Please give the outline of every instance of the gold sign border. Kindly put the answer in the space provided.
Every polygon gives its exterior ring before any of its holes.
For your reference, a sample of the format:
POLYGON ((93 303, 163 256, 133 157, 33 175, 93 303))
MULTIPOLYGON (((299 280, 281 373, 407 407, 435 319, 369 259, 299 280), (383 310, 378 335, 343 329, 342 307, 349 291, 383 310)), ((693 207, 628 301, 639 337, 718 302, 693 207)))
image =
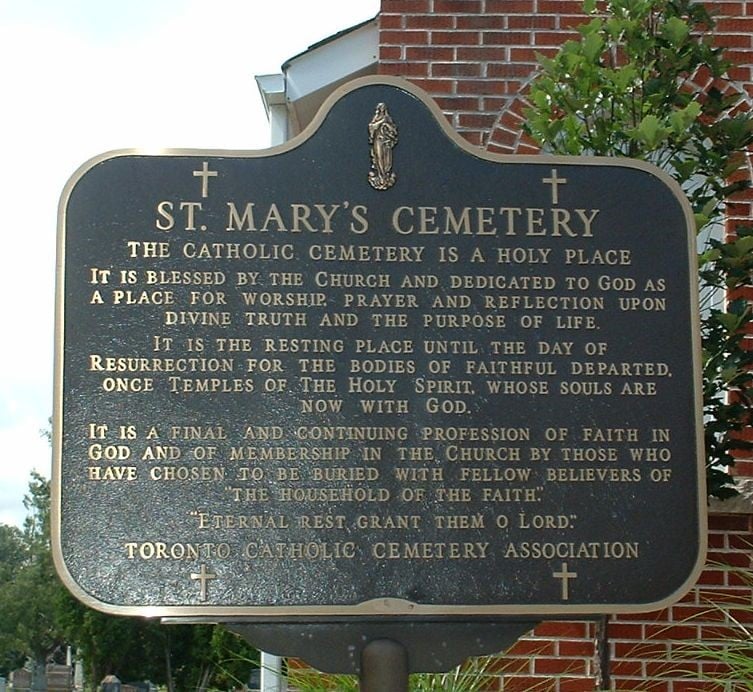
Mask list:
POLYGON ((56 269, 55 344, 53 428, 53 467, 51 496, 52 553, 57 572, 68 589, 87 606, 110 614, 168 618, 214 616, 225 619, 311 617, 343 617, 478 616, 583 616, 599 614, 648 612, 664 608, 681 599, 696 582, 704 566, 706 550, 707 512, 701 386, 700 314, 693 211, 678 184, 664 172, 648 163, 631 159, 595 157, 572 157, 504 155, 487 152, 468 143, 451 126, 438 106, 424 91, 402 78, 379 76, 356 79, 340 87, 329 96, 314 119, 299 135, 280 145, 264 150, 226 150, 180 149, 149 150, 131 149, 112 151, 90 159, 75 172, 64 187, 58 210, 58 239, 56 269), (125 156, 204 156, 246 158, 267 157, 293 150, 314 135, 335 103, 349 93, 368 86, 388 86, 407 92, 425 104, 449 139, 471 156, 503 164, 550 164, 554 167, 581 165, 619 167, 637 169, 652 175, 668 188, 677 199, 684 211, 688 233, 690 320, 693 361, 698 497, 698 554, 694 568, 682 586, 669 596, 657 602, 637 604, 587 604, 483 605, 423 605, 396 598, 378 598, 350 606, 227 606, 207 605, 163 606, 124 606, 101 601, 80 587, 67 569, 62 552, 61 533, 63 369, 65 233, 67 205, 73 188, 88 171, 105 160, 125 156))

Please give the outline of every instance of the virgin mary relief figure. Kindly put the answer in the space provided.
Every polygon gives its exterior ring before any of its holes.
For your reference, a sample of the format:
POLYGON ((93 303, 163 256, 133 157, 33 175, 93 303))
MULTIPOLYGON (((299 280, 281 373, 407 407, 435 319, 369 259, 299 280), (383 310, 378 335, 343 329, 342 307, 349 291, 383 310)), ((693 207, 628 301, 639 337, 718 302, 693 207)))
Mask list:
POLYGON ((398 142, 398 134, 397 129, 384 103, 378 103, 374 115, 368 126, 369 136, 369 142, 371 146, 371 168, 369 174, 369 182, 376 190, 385 190, 391 187, 396 181, 396 174, 392 171, 393 161, 392 150, 398 142))

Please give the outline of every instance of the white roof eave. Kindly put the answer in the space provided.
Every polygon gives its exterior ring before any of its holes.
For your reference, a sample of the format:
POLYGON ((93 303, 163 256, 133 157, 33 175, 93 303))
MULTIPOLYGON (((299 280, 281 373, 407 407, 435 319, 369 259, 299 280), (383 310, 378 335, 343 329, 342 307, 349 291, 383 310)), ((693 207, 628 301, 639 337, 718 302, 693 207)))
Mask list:
POLYGON ((313 119, 326 97, 335 89, 347 81, 364 75, 376 73, 378 56, 378 19, 374 18, 312 46, 306 51, 288 60, 282 67, 282 74, 257 76, 256 78, 268 116, 272 113, 274 107, 286 103, 289 123, 288 137, 298 133, 313 119))
POLYGON ((341 33, 334 39, 320 43, 301 54, 287 61, 283 67, 285 78, 288 101, 296 101, 307 97, 334 83, 338 83, 377 63, 378 33, 377 20, 374 19, 349 31, 341 33))

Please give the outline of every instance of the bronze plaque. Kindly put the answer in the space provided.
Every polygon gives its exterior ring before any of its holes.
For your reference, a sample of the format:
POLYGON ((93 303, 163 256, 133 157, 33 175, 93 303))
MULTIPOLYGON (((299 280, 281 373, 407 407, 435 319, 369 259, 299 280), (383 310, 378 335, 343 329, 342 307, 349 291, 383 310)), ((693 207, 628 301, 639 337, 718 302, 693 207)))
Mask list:
POLYGON ((255 152, 200 151, 114 152, 89 161, 69 181, 60 204, 54 491, 54 547, 57 566, 68 586, 85 602, 109 612, 158 615, 464 615, 594 613, 652 609, 680 597, 701 566, 705 500, 700 417, 697 283, 691 213, 677 186, 656 168, 630 160, 494 156, 463 143, 430 100, 404 81, 366 78, 339 90, 306 133, 279 148, 255 152))

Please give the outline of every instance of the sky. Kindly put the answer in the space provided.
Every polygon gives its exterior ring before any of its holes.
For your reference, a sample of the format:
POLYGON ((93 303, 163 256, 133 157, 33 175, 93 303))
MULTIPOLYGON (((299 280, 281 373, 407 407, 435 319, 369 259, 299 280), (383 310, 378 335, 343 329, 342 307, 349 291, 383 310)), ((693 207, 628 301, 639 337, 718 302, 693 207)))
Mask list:
POLYGON ((51 448, 45 435, 52 413, 53 383, 55 262, 58 200, 66 182, 84 162, 101 153, 126 148, 264 149, 269 143, 269 128, 254 76, 280 72, 282 63, 324 38, 377 15, 380 0, 127 0, 0 0, 0 91, 3 105, 0 117, 0 200, 3 205, 0 234, 0 523, 22 525, 25 514, 23 502, 32 469, 49 478, 51 467, 51 448))

